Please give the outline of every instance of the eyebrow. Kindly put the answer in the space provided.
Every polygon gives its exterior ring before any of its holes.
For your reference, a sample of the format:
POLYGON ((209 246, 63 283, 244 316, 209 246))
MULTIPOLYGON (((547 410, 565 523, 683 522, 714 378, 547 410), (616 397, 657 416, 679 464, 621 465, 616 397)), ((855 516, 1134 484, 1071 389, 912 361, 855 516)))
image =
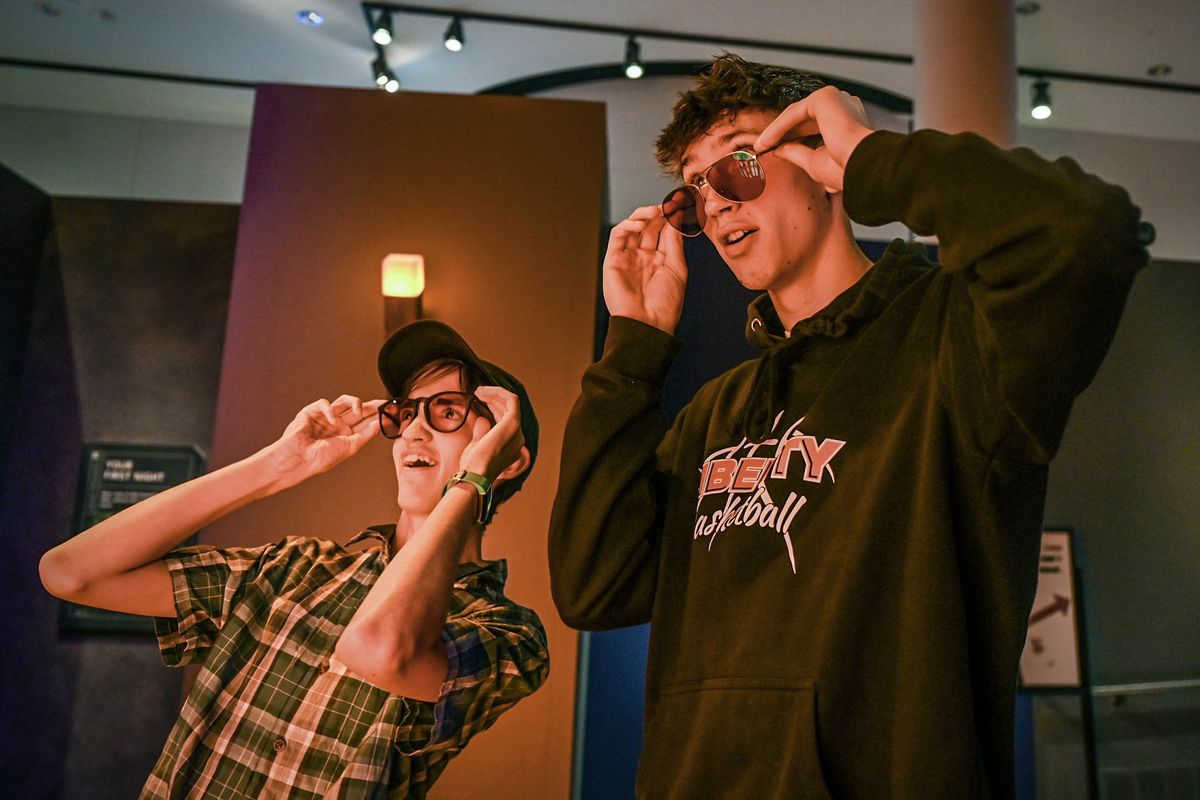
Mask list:
MULTIPOLYGON (((728 144, 742 135, 750 135, 756 138, 758 134, 746 129, 739 128, 722 135, 715 140, 719 144, 728 144)), ((684 156, 680 163, 680 174, 686 181, 688 177, 684 174, 692 159, 688 156, 684 156)), ((737 149, 744 149, 753 153, 753 138, 749 143, 737 149)))

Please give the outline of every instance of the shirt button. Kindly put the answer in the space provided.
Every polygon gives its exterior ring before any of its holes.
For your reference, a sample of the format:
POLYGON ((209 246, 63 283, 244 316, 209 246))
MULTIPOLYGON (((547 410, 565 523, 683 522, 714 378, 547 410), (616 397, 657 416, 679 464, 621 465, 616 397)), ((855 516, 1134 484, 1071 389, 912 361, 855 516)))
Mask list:
POLYGON ((286 748, 287 744, 286 739, 282 737, 278 737, 273 743, 273 747, 276 752, 281 752, 286 748))

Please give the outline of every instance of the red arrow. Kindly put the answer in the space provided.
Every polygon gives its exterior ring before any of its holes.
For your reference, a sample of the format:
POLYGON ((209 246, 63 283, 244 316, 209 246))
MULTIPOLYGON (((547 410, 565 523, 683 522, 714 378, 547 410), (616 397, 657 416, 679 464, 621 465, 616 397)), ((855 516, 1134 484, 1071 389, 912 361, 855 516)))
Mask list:
POLYGON ((1030 626, 1052 615, 1057 612, 1062 612, 1065 617, 1070 603, 1069 598, 1055 593, 1053 603, 1040 610, 1033 613, 1028 621, 1030 626))

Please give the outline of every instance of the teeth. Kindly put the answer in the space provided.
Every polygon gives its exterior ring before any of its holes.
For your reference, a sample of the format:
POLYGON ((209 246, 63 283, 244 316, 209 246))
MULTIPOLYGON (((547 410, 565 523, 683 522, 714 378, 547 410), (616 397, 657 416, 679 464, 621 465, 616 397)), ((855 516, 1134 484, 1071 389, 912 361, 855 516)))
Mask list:
POLYGON ((411 454, 404 457, 403 462, 405 466, 435 466, 434 462, 430 459, 424 456, 416 454, 411 454))
POLYGON ((734 232, 727 237, 727 244, 734 244, 744 238, 749 232, 745 230, 740 230, 734 232))

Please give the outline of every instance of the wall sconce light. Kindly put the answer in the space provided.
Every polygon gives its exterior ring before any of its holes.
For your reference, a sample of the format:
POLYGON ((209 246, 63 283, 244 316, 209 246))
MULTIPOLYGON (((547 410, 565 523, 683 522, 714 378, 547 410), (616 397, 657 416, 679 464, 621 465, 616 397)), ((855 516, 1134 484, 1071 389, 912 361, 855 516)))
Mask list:
POLYGON ((381 280, 382 293, 385 299, 385 327, 388 334, 404 325, 417 320, 422 317, 421 299, 425 286, 424 257, 419 254, 403 254, 393 253, 387 255, 382 261, 381 280))

